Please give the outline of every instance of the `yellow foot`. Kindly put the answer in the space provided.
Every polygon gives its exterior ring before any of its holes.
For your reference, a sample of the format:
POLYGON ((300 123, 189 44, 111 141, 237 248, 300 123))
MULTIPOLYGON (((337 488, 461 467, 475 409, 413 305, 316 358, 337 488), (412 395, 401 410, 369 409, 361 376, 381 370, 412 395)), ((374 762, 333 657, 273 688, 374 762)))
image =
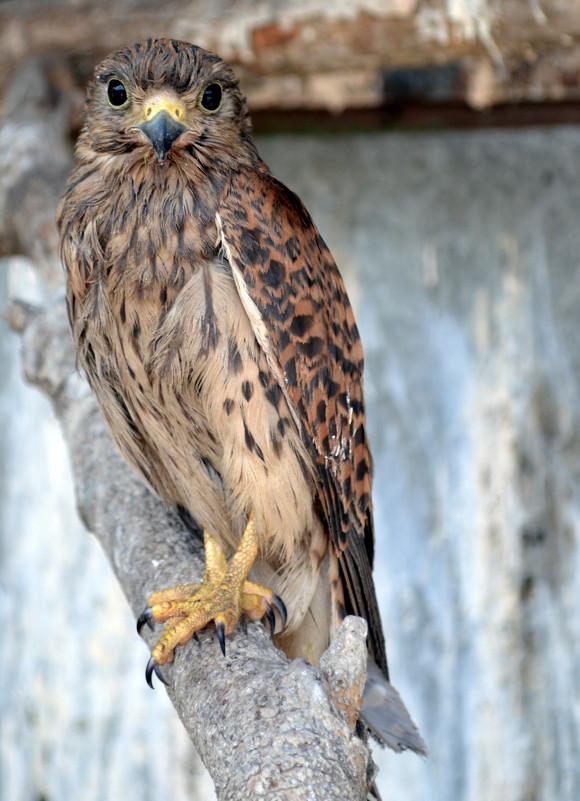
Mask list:
POLYGON ((148 600, 148 605, 137 621, 138 633, 146 622, 167 623, 163 633, 153 649, 146 670, 147 683, 152 687, 152 677, 153 671, 165 683, 158 668, 173 661, 175 648, 187 642, 210 623, 214 622, 221 649, 225 657, 225 636, 230 634, 243 613, 255 622, 267 616, 273 634, 275 627, 274 608, 279 612, 283 628, 286 622, 286 609, 281 599, 267 588, 249 581, 247 577, 257 555, 257 543, 254 528, 254 518, 251 514, 238 549, 228 564, 222 548, 208 533, 204 531, 204 543, 206 563, 203 581, 199 584, 189 584, 153 593, 148 600))

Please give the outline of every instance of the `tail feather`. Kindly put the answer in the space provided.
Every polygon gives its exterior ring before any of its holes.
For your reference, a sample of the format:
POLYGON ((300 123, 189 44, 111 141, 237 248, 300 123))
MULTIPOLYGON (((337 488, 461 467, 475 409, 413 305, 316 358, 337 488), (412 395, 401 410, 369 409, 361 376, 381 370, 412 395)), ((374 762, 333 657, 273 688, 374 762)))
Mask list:
POLYGON ((367 679, 365 687, 361 715, 364 722, 379 742, 398 752, 409 749, 422 756, 427 756, 426 746, 416 726, 401 699, 396 689, 390 684, 374 661, 369 657, 367 669, 367 679))

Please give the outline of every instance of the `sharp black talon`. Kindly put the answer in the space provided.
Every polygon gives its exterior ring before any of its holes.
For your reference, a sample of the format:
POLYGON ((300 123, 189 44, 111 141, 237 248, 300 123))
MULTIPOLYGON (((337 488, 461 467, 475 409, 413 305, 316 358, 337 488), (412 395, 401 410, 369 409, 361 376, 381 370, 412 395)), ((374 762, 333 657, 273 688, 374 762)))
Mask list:
POLYGON ((225 625, 223 621, 218 621, 216 624, 216 630, 218 639, 222 653, 225 658, 226 655, 225 632, 225 625))
POLYGON ((273 593, 272 602, 276 608, 280 615, 282 622, 282 629, 284 629, 286 625, 287 621, 287 612, 286 607, 284 603, 280 597, 273 593))
POLYGON ((154 670, 158 667, 155 659, 151 656, 147 664, 145 674, 146 679, 147 683, 151 689, 155 689, 152 682, 152 675, 154 670))
POLYGON ((276 622, 274 612, 271 605, 268 604, 266 612, 266 615, 268 619, 270 627, 270 632, 273 637, 275 630, 276 622))
POLYGON ((151 689, 155 689, 152 680, 152 675, 154 672, 156 676, 166 687, 168 683, 164 678, 161 672, 160 667, 156 662, 153 656, 151 656, 147 664, 145 674, 146 679, 147 683, 151 689))
POLYGON ((160 682, 166 686, 169 686, 168 682, 165 680, 161 672, 160 667, 160 666, 156 664, 154 670, 156 676, 159 680, 160 682))
POLYGON ((140 635, 142 628, 146 623, 152 631, 154 627, 152 621, 153 614, 151 607, 148 606, 141 614, 138 619, 136 625, 138 634, 140 635))
POLYGON ((198 638, 197 632, 193 632, 193 635, 192 635, 195 641, 199 643, 199 636, 198 638))

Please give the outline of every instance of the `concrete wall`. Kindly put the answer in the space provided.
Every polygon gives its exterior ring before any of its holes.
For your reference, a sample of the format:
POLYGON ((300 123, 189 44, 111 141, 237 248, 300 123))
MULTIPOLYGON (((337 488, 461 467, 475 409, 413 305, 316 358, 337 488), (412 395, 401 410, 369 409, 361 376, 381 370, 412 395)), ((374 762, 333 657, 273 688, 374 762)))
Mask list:
MULTIPOLYGON (((374 448, 378 552, 376 572, 393 678, 420 726, 432 754, 426 762, 410 755, 377 754, 383 797, 408 801, 576 801, 580 796, 580 442, 577 432, 580 413, 580 226, 580 128, 504 131, 277 137, 259 142, 264 160, 305 200, 347 279, 366 349, 369 424, 374 448)), ((137 640, 130 617, 114 624, 115 643, 123 652, 117 664, 101 661, 111 624, 112 597, 107 565, 70 520, 71 497, 59 502, 68 480, 48 408, 35 393, 15 383, 15 343, 3 332, 4 365, 11 364, 10 401, 2 401, 4 435, 3 475, 18 476, 5 484, 1 560, 3 631, 10 630, 0 675, 5 708, 0 767, 0 798, 10 801, 154 797, 197 797, 183 769, 168 774, 168 757, 146 725, 153 714, 158 735, 165 731, 184 765, 189 753, 172 720, 142 682, 143 645, 137 640), (130 763, 103 774, 101 748, 113 738, 130 763), (76 616, 61 598, 85 591, 92 599, 76 616), (35 424, 15 440, 12 433, 26 414, 35 414, 35 424), (39 472, 60 487, 40 496, 39 472), (23 547, 13 549, 15 530, 23 547)))
POLYGON ((580 798, 580 576, 579 572, 580 260, 579 128, 540 130, 352 136, 335 140, 309 139, 264 142, 263 155, 296 188, 311 208, 349 279, 367 355, 367 394, 376 465, 375 490, 378 545, 377 575, 394 679, 421 725, 432 756, 423 766, 410 756, 385 758, 383 776, 386 797, 474 800, 575 799, 580 798))

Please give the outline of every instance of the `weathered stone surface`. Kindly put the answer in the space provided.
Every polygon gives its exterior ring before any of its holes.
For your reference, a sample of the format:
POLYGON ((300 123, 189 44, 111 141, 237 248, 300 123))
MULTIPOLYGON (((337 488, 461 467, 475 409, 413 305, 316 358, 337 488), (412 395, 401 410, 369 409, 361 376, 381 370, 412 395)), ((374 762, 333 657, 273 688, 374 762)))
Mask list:
MULTIPOLYGON (((375 108, 391 102, 405 102, 406 95, 394 97, 384 88, 392 69, 420 68, 412 82, 423 81, 425 69, 429 72, 428 82, 438 81, 436 69, 454 67, 454 82, 447 87, 447 99, 461 100, 478 109, 502 102, 572 100, 580 99, 580 5, 562 0, 429 0, 345 0, 329 3, 324 0, 235 0, 187 0, 171 0, 157 5, 145 0, 125 0, 121 3, 108 0, 8 0, 0 4, 0 92, 13 67, 34 53, 50 59, 61 86, 72 88, 70 67, 81 85, 101 56, 114 49, 149 36, 169 36, 195 42, 215 51, 237 67, 253 108, 324 109, 336 112, 350 108, 375 108)), ((422 98, 428 102, 442 102, 437 93, 422 98)))

